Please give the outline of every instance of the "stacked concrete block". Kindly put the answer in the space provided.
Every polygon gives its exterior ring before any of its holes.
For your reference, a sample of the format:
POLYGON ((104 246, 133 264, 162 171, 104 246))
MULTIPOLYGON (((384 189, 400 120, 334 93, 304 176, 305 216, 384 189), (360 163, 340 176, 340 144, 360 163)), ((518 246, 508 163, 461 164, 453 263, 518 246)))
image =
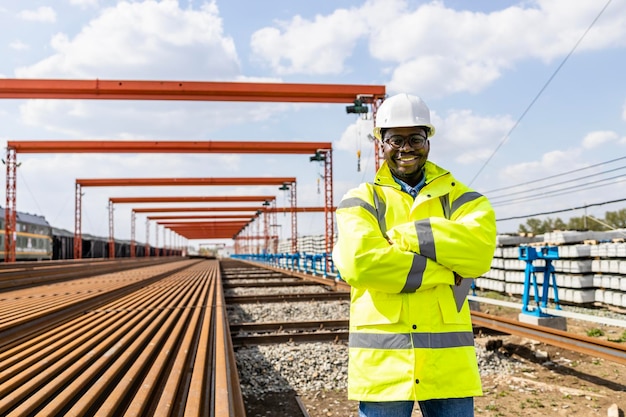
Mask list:
MULTIPOLYGON (((626 244, 622 241, 626 234, 624 230, 609 232, 588 232, 568 231, 547 233, 541 236, 542 241, 521 236, 507 237, 499 237, 491 270, 476 281, 477 287, 513 295, 523 295, 526 261, 519 260, 519 245, 540 246, 558 246, 559 259, 552 261, 559 292, 559 301, 574 304, 598 304, 621 307, 626 307, 626 244), (504 284, 504 292, 500 290, 504 284)), ((539 286, 543 280, 544 272, 536 272, 539 286)), ((534 260, 533 266, 543 266, 543 260, 534 260)), ((549 297, 553 299, 552 289, 549 297)), ((535 292, 531 287, 531 296, 535 292)))

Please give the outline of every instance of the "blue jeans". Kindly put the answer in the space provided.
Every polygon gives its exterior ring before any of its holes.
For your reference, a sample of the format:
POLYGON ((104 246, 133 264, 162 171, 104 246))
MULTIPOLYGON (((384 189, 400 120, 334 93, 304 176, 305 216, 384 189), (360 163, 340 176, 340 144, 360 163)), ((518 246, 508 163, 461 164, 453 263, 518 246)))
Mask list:
MULTIPOLYGON (((474 417, 474 404, 473 397, 465 398, 437 399, 432 400, 419 401, 418 404, 424 417, 474 417)), ((414 406, 414 401, 397 401, 393 402, 359 402, 359 417, 410 417, 414 406)))

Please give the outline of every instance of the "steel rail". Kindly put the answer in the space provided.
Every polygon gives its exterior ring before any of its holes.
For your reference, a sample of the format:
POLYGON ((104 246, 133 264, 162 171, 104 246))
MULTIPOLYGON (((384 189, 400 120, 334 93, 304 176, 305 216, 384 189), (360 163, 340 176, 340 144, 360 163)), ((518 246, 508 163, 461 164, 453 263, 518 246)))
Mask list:
POLYGON ((226 309, 227 303, 223 293, 221 272, 218 271, 215 304, 215 343, 216 355, 215 368, 214 391, 215 395, 214 406, 215 416, 245 416, 245 411, 242 392, 240 388, 237 368, 232 339, 230 334, 226 309))
POLYGON ((43 284, 51 284, 100 274, 111 273, 131 269, 135 269, 144 266, 160 265, 166 263, 179 261, 183 258, 162 257, 160 258, 135 258, 123 261, 111 262, 89 262, 77 263, 71 262, 65 265, 65 262, 43 265, 38 267, 28 266, 22 268, 13 266, 16 264, 8 264, 14 267, 10 269, 0 269, 0 291, 15 290, 21 288, 26 288, 43 284))
POLYGON ((542 342, 549 345, 560 347, 564 349, 606 359, 626 366, 626 346, 616 343, 573 334, 561 330, 520 322, 516 320, 495 316, 476 311, 471 311, 473 325, 484 327, 505 333, 524 337, 542 342))
MULTIPOLYGON (((28 357, 23 359, 22 370, 18 375, 22 378, 13 378, 7 381, 3 381, 0 387, 4 391, 10 392, 10 395, 4 396, 0 402, 0 409, 4 413, 10 411, 18 414, 23 412, 30 407, 36 407, 43 403, 52 389, 36 389, 55 380, 59 381, 64 379, 59 375, 65 375, 69 378, 78 378, 83 367, 89 365, 90 361, 81 360, 82 346, 73 345, 73 349, 69 350, 67 345, 62 345, 60 350, 49 352, 52 359, 46 356, 34 362, 28 357)), ((101 337, 110 337, 111 331, 100 329, 101 333, 95 334, 86 344, 88 349, 96 355, 101 348, 97 348, 101 337)), ((58 395, 49 401, 48 407, 57 407, 62 408, 67 403, 58 395)), ((56 335, 56 328, 44 333, 47 337, 39 339, 39 346, 43 347, 46 339, 53 341, 56 335)), ((88 322, 82 316, 72 320, 82 327, 88 328, 88 322)), ((129 320, 122 332, 126 331, 135 324, 136 320, 129 320)), ((114 325, 121 320, 118 314, 114 323, 108 323, 114 328, 120 328, 114 325)), ((76 337, 76 333, 71 333, 70 337, 76 337)), ((94 314, 88 314, 90 319, 94 314)))
MULTIPOLYGON (((94 279, 84 285, 97 290, 100 281, 125 281, 131 285, 139 281, 144 284, 94 307, 86 300, 74 303, 83 307, 83 312, 56 323, 40 323, 40 328, 0 347, 0 416, 48 416, 52 415, 173 417, 182 415, 193 417, 212 415, 245 416, 243 403, 222 294, 220 304, 217 292, 218 284, 219 262, 206 261, 186 261, 187 268, 174 270, 154 281, 145 282, 145 271, 138 270, 94 279), (221 398, 216 391, 216 381, 225 381, 226 403, 214 400, 221 398)), ((70 283, 61 283, 54 291, 66 289, 70 283)))
POLYGON ((226 303, 231 304, 259 303, 276 302, 320 301, 344 300, 348 300, 350 296, 349 293, 331 292, 329 293, 316 293, 284 294, 252 295, 235 295, 226 297, 226 303))
POLYGON ((319 320, 316 321, 280 322, 246 323, 234 324, 230 326, 233 343, 236 346, 298 342, 336 341, 348 339, 348 320, 319 320))
POLYGON ((209 287, 209 293, 207 299, 200 306, 203 312, 202 321, 200 325, 201 330, 198 335, 197 348, 193 361, 191 374, 187 390, 189 394, 184 411, 184 416, 207 416, 215 408, 212 404, 214 396, 210 394, 214 391, 213 378, 207 378, 205 370, 211 368, 214 361, 215 349, 212 340, 214 340, 214 327, 212 326, 215 307, 215 293, 217 285, 217 267, 210 268, 209 287))
POLYGON ((347 329, 349 325, 349 320, 317 320, 315 321, 280 322, 264 322, 262 323, 250 322, 234 324, 230 325, 230 329, 232 333, 245 332, 278 332, 286 330, 307 330, 340 329, 347 329))
MULTIPOLYGON (((30 334, 35 334, 49 328, 81 315, 87 310, 93 309, 133 292, 145 286, 158 281, 164 277, 189 266, 189 261, 179 263, 168 264, 166 269, 161 265, 155 274, 146 270, 142 272, 144 278, 135 280, 121 279, 111 282, 110 280, 101 285, 85 284, 91 288, 81 294, 68 296, 58 293, 56 297, 52 297, 47 309, 39 311, 35 314, 25 314, 19 319, 8 320, 0 325, 0 347, 16 343, 22 338, 30 334), (57 300, 65 298, 67 302, 61 302, 57 300)), ((35 289, 31 291, 41 291, 35 289)))
POLYGON ((14 391, 21 394, 23 399, 20 405, 13 410, 14 415, 19 416, 34 412, 39 405, 45 405, 41 410, 42 415, 86 415, 89 408, 97 406, 99 398, 97 389, 103 390, 111 384, 109 374, 118 370, 115 366, 120 357, 124 358, 132 352, 132 341, 145 330, 150 323, 159 323, 158 315, 161 309, 155 308, 145 315, 141 315, 141 321, 133 321, 120 327, 124 313, 120 314, 114 325, 116 331, 108 334, 103 338, 96 338, 97 344, 93 345, 90 351, 95 359, 86 361, 84 358, 85 352, 82 347, 67 353, 74 357, 72 362, 59 363, 49 367, 32 378, 34 385, 29 381, 24 385, 24 389, 18 389, 14 391), (62 390, 45 404, 46 399, 54 392, 58 390, 57 385, 63 381, 62 390), (27 396, 31 390, 35 390, 33 394, 27 396))
POLYGON ((339 291, 350 292, 350 286, 346 283, 342 281, 338 281, 333 278, 325 278, 327 277, 313 275, 302 272, 294 271, 274 266, 268 265, 263 263, 245 260, 241 260, 240 262, 257 267, 268 270, 282 273, 286 275, 300 278, 306 280, 317 282, 326 286, 335 291, 339 291))
POLYGON ((272 334, 251 335, 241 336, 233 336, 233 344, 238 347, 243 346, 254 346, 264 344, 295 343, 311 342, 330 341, 336 342, 342 340, 348 340, 349 334, 347 330, 342 331, 319 332, 309 333, 294 333, 272 334))
POLYGON ((235 283, 230 281, 223 284, 223 288, 227 289, 236 288, 273 288, 292 287, 296 286, 299 287, 303 287, 320 286, 317 283, 298 280, 299 281, 283 281, 265 282, 267 281, 259 282, 247 282, 235 283))
MULTIPOLYGON (((626 364, 626 346, 621 344, 573 334, 544 326, 538 326, 500 317, 490 315, 472 310, 472 321, 475 326, 480 326, 509 334, 513 334, 525 337, 568 350, 606 359, 621 364, 626 364)), ((326 284, 331 280, 302 273, 290 271, 256 262, 242 261, 247 264, 271 271, 280 271, 286 274, 326 284)), ((253 302, 253 296, 249 299, 239 296, 243 298, 233 297, 233 302, 253 302)), ((349 289, 346 283, 337 283, 334 289, 341 291, 349 289)))

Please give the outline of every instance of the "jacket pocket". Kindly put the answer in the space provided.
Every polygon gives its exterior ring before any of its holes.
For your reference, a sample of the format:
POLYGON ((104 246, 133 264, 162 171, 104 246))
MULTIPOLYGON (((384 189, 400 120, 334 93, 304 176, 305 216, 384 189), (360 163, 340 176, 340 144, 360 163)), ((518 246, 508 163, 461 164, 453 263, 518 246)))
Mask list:
POLYGON ((402 306, 402 295, 365 291, 359 294, 353 294, 350 319, 353 326, 364 326, 373 325, 394 324, 399 322, 402 306))
POLYGON ((467 322, 467 314, 465 310, 467 308, 467 304, 464 305, 459 312, 457 309, 455 300, 452 288, 447 285, 440 285, 437 289, 437 297, 443 323, 448 324, 462 324, 467 322))

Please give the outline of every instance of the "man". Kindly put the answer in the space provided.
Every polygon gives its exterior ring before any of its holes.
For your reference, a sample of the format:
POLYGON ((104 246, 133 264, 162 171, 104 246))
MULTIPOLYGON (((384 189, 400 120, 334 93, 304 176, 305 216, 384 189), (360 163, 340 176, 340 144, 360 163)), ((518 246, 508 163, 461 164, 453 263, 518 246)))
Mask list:
POLYGON ((360 417, 410 416, 416 400, 425 417, 473 417, 473 397, 482 394, 468 303, 461 294, 458 309, 455 297, 455 285, 462 284, 464 278, 477 277, 489 270, 495 247, 495 216, 488 199, 456 180, 451 173, 428 160, 431 138, 435 133, 426 104, 418 97, 400 93, 384 101, 377 112, 374 136, 381 141, 385 160, 376 174, 374 183, 365 183, 346 193, 337 210, 338 241, 333 251, 333 261, 345 281, 351 285, 348 398, 359 401, 360 417))

